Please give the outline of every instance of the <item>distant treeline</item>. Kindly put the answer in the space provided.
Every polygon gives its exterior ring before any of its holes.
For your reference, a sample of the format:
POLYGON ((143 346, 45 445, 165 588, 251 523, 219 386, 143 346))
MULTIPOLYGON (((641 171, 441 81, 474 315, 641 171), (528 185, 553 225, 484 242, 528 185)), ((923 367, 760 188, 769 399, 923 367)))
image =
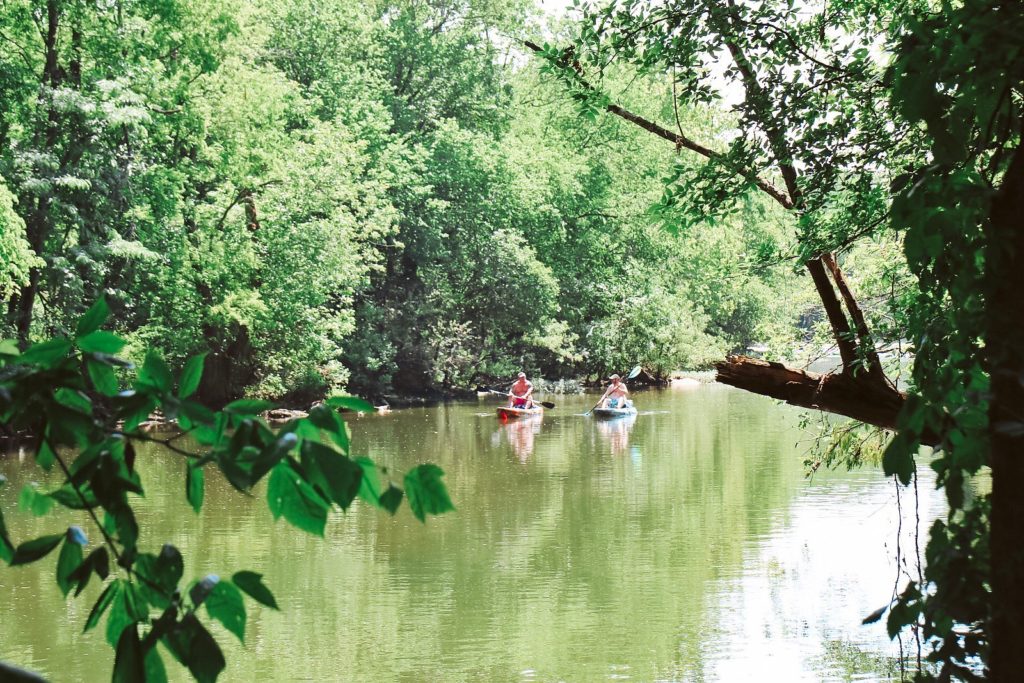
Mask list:
MULTIPOLYGON (((194 353, 210 350, 201 395, 216 403, 245 394, 269 398, 311 397, 341 385, 365 394, 463 386, 480 377, 502 377, 521 367, 552 377, 578 376, 641 364, 655 372, 704 365, 731 349, 790 336, 806 306, 788 300, 797 286, 790 264, 779 258, 792 228, 770 204, 753 196, 724 218, 666 231, 656 210, 673 169, 688 162, 642 131, 616 119, 582 120, 571 98, 517 45, 520 35, 539 33, 542 19, 530 3, 462 0, 377 2, 177 0, 101 3, 52 1, 2 4, 0 18, 5 47, 0 53, 0 334, 26 341, 64 333, 100 293, 111 303, 116 331, 130 340, 129 356, 155 345, 177 364, 194 353)), ((616 93, 668 121, 678 117, 711 140, 729 122, 714 110, 673 109, 668 82, 622 79, 616 93)))

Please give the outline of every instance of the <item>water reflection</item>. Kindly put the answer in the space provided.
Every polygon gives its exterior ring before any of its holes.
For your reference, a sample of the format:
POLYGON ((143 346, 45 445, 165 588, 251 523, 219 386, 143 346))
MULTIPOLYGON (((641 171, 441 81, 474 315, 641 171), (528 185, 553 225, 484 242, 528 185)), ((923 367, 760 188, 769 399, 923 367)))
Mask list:
POLYGON ((495 434, 499 437, 496 441, 492 439, 492 443, 499 443, 503 440, 510 446, 513 452, 521 463, 526 463, 533 451, 536 436, 540 433, 544 415, 535 415, 501 422, 495 434))
POLYGON ((629 436, 637 420, 637 415, 634 414, 610 419, 595 419, 595 427, 598 432, 608 443, 612 455, 620 455, 626 452, 629 447, 629 436))
MULTIPOLYGON (((211 473, 202 515, 194 514, 183 499, 184 466, 180 458, 149 448, 140 448, 137 463, 148 493, 138 504, 144 550, 154 551, 167 540, 183 550, 187 578, 246 569, 261 571, 282 605, 282 612, 251 608, 244 648, 217 626, 213 630, 229 661, 224 680, 438 681, 673 680, 683 681, 887 679, 895 650, 882 623, 862 627, 859 620, 887 599, 896 573, 891 551, 897 524, 892 484, 875 470, 819 474, 809 483, 803 476, 797 411, 726 387, 703 386, 687 391, 644 392, 645 413, 626 422, 602 423, 580 416, 597 398, 567 397, 540 421, 500 423, 476 404, 411 409, 352 421, 354 452, 370 455, 396 473, 428 459, 441 465, 458 511, 422 525, 404 509, 395 518, 360 505, 331 517, 324 540, 272 521, 260 490, 245 498, 211 473)), ((52 576, 56 557, 28 567, 0 568, 0 657, 62 681, 101 680, 110 670, 113 652, 103 642, 102 628, 81 634, 99 587, 94 581, 81 599, 63 601, 52 576)), ((0 471, 11 480, 0 493, 8 528, 16 541, 40 536, 83 521, 72 513, 38 519, 16 508, 18 490, 30 480, 56 481, 12 457, 0 458, 0 471)), ((926 528, 942 506, 929 479, 922 479, 921 523, 926 528)), ((903 531, 913 528, 913 506, 904 505, 903 531)), ((176 681, 187 678, 172 664, 176 681)))

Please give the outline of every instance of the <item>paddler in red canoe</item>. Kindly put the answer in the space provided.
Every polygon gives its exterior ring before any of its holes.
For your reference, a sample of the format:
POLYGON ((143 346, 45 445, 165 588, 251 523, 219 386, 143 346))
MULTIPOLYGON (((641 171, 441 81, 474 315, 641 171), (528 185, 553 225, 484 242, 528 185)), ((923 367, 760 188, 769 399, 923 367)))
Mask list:
POLYGON ((534 403, 532 399, 533 385, 526 377, 525 372, 519 372, 516 381, 511 387, 508 393, 510 400, 510 408, 529 409, 534 407, 534 403))

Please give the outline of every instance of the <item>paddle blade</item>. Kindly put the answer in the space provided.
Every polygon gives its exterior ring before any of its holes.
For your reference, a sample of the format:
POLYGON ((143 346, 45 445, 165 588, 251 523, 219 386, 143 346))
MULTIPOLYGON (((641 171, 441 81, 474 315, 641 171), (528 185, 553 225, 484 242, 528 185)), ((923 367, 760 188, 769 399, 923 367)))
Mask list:
POLYGON ((537 403, 547 409, 553 409, 556 407, 554 403, 545 401, 538 401, 537 403))
POLYGON ((637 364, 631 371, 628 375, 626 379, 632 379, 639 375, 642 370, 641 366, 637 364))

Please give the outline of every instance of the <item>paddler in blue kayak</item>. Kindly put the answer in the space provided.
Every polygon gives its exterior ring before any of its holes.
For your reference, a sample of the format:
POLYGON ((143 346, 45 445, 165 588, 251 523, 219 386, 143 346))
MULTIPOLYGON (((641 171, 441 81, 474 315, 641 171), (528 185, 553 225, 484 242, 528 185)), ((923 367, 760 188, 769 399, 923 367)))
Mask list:
POLYGON ((628 398, 628 389, 618 374, 614 374, 609 377, 611 383, 607 389, 599 402, 600 407, 608 409, 623 409, 632 405, 628 398))
POLYGON ((534 404, 532 399, 533 385, 526 377, 525 372, 519 372, 516 381, 511 387, 508 393, 510 400, 510 407, 514 408, 527 409, 533 408, 534 404))

